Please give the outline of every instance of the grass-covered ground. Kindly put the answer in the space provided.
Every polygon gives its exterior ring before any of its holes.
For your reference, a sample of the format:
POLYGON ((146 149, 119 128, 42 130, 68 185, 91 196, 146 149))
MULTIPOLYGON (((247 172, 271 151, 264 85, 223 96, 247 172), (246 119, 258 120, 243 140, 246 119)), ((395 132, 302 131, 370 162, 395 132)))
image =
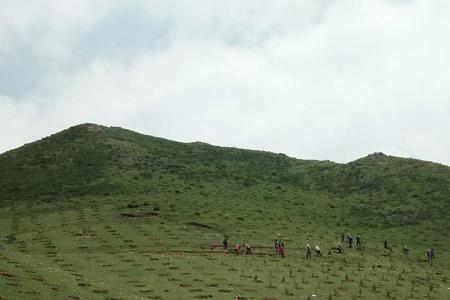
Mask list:
POLYGON ((246 299, 450 299, 449 208, 450 172, 448 166, 376 154, 345 165, 329 162, 303 161, 272 153, 215 147, 201 143, 183 144, 145 136, 117 128, 108 128, 89 124, 76 127, 0 156, 0 299, 233 299, 237 294, 246 299), (226 234, 231 245, 251 243, 254 255, 235 255, 220 248, 214 252, 208 248, 212 242, 221 243, 226 234), (362 237, 364 249, 345 249, 344 255, 333 251, 342 232, 362 237), (320 245, 323 256, 309 260, 305 258, 305 244, 320 245), (273 241, 281 237, 287 246, 286 258, 282 258, 273 250, 273 241), (426 261, 425 250, 430 247, 436 248, 436 259, 431 263, 426 261), (382 249, 385 238, 389 240, 392 251, 382 249), (402 255, 402 245, 409 245, 409 255, 402 255))
MULTIPOLYGON (((319 213, 311 219, 301 212, 310 208, 294 205, 285 207, 282 202, 276 202, 269 206, 252 209, 252 204, 240 199, 226 201, 227 205, 218 206, 206 199, 194 201, 175 196, 168 199, 153 197, 142 199, 86 198, 30 206, 23 203, 0 210, 3 235, 14 235, 15 239, 3 240, 1 244, 0 267, 0 291, 2 299, 193 299, 198 298, 231 299, 238 294, 247 299, 379 299, 447 299, 450 295, 450 272, 448 257, 437 251, 437 257, 432 264, 426 261, 420 237, 393 232, 387 233, 357 229, 350 230, 363 238, 364 246, 363 250, 345 249, 343 256, 330 249, 335 246, 341 230, 350 229, 329 226, 319 213), (224 234, 229 235, 230 244, 247 242, 253 245, 254 254, 236 256, 219 248, 214 252, 209 249, 210 242, 221 243, 224 234), (304 258, 305 244, 320 245, 323 256, 309 260, 304 258), (284 259, 275 254, 272 241, 280 235, 286 244, 287 252, 284 259), (382 249, 385 234, 394 248, 392 252, 382 249), (401 246, 404 240, 409 240, 410 254, 402 255, 401 246)), ((442 241, 436 248, 444 250, 442 241)))

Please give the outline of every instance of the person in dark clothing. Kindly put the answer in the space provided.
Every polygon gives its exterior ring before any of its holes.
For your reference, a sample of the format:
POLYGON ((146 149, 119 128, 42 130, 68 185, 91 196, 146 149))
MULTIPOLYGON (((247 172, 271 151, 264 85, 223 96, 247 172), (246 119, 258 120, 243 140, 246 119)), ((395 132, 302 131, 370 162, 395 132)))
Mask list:
POLYGON ((353 237, 350 235, 348 237, 349 248, 352 248, 353 237))
POLYGON ((427 260, 431 262, 432 258, 431 251, 431 249, 427 249, 426 252, 427 260))
POLYGON ((431 248, 431 259, 432 261, 435 257, 435 252, 434 248, 431 248))
POLYGON ((387 239, 385 239, 384 242, 384 249, 391 249, 389 246, 387 239))
POLYGON ((228 237, 225 237, 223 241, 223 246, 224 250, 227 250, 228 246, 228 237))
POLYGON ((357 248, 361 248, 362 246, 361 238, 358 236, 356 238, 356 244, 357 248))
POLYGON ((317 244, 315 247, 316 256, 319 257, 321 256, 321 251, 319 246, 317 244))
POLYGON ((405 244, 403 247, 403 252, 406 256, 408 253, 409 249, 407 245, 405 244))
POLYGON ((279 242, 277 238, 274 243, 274 247, 277 252, 278 252, 279 242))
POLYGON ((309 243, 306 247, 306 258, 310 258, 312 257, 311 253, 311 249, 309 243))
POLYGON ((339 242, 337 246, 337 250, 339 254, 340 252, 342 254, 344 251, 344 247, 343 247, 341 242, 339 242))

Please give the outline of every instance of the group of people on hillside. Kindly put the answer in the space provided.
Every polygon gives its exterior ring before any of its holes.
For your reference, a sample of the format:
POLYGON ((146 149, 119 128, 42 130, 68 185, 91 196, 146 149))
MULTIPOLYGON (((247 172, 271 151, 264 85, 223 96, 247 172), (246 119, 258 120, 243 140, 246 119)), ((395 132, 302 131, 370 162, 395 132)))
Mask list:
MULTIPOLYGON (((348 243, 348 248, 353 248, 353 243, 354 239, 352 235, 349 232, 346 236, 344 232, 342 232, 340 239, 339 239, 336 247, 335 248, 331 248, 337 251, 337 253, 344 253, 344 243, 348 243)), ((361 249, 362 247, 362 241, 360 237, 361 236, 356 236, 356 247, 357 249, 361 249)))
MULTIPOLYGON (((308 259, 312 258, 312 252, 311 248, 309 244, 307 244, 306 247, 306 258, 308 259)), ((320 257, 321 255, 320 247, 317 245, 316 244, 314 248, 315 254, 316 257, 320 257)))
MULTIPOLYGON (((341 238, 339 242, 340 243, 348 242, 348 248, 353 248, 353 237, 349 232, 346 237, 344 233, 341 234, 341 238)), ((362 247, 362 241, 360 237, 358 236, 356 236, 356 247, 357 249, 361 249, 362 247)), ((342 247, 342 244, 341 245, 342 247)))
MULTIPOLYGON (((243 249, 240 244, 236 244, 234 247, 234 251, 235 255, 237 255, 242 253, 242 249, 244 250, 243 254, 245 255, 252 254, 252 249, 249 243, 243 243, 243 249)), ((228 250, 228 237, 225 237, 222 244, 223 244, 223 248, 224 250, 228 250)), ((214 252, 216 248, 217 247, 214 247, 214 252)))
MULTIPOLYGON (((426 257, 429 262, 431 262, 435 257, 435 252, 434 248, 428 248, 426 251, 426 257)), ((409 249, 407 245, 405 243, 402 248, 402 251, 404 255, 408 255, 409 251, 409 249)), ((389 244, 388 240, 385 239, 384 242, 384 249, 388 249, 388 250, 392 251, 392 249, 389 244)))
MULTIPOLYGON (((336 250, 337 252, 342 254, 344 252, 344 248, 343 243, 348 242, 348 248, 353 248, 353 236, 349 233, 346 235, 342 233, 336 248, 331 248, 336 250)), ((249 243, 242 243, 243 247, 239 244, 234 245, 234 252, 236 255, 241 254, 252 254, 252 249, 249 243)), ((285 243, 279 238, 274 240, 274 244, 275 252, 284 258, 285 257, 286 249, 285 243)), ((306 246, 306 251, 305 255, 307 259, 311 259, 313 250, 315 251, 315 257, 321 257, 321 252, 320 247, 316 244, 314 248, 313 248, 308 244, 306 246)), ((427 260, 431 262, 435 257, 435 252, 434 248, 430 248, 426 250, 426 254, 427 260)), ((360 237, 356 235, 356 248, 361 250, 362 246, 362 241, 360 237)), ((383 243, 384 249, 393 250, 390 246, 389 242, 386 238, 383 243)), ((225 237, 222 244, 224 250, 228 250, 228 237, 225 237)), ((404 244, 402 248, 403 254, 407 255, 409 251, 408 245, 404 244)), ((210 247, 211 251, 216 251, 217 246, 215 242, 213 242, 210 247)))

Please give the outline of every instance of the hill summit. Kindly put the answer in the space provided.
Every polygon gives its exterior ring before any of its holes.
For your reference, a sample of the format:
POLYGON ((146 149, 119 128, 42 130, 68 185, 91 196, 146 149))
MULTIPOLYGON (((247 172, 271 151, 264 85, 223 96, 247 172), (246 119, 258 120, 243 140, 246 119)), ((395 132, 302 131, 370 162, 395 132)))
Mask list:
MULTIPOLYGON (((164 193, 180 192, 188 187, 195 190, 200 186, 227 187, 226 193, 242 193, 241 197, 251 190, 269 190, 271 195, 284 191, 294 195, 304 193, 326 195, 333 201, 330 205, 341 208, 339 212, 351 215, 351 220, 374 226, 397 226, 403 224, 417 224, 433 218, 440 224, 448 224, 450 204, 450 168, 439 164, 417 160, 388 156, 382 153, 375 153, 346 164, 340 164, 327 161, 302 160, 268 152, 219 147, 199 142, 182 143, 145 135, 117 127, 106 127, 94 124, 81 124, 0 155, 0 200, 3 204, 16 201, 50 201, 84 196, 145 195, 157 192, 164 193)), ((268 201, 269 195, 263 195, 259 201, 268 201)), ((346 219, 341 215, 338 219, 346 219)))

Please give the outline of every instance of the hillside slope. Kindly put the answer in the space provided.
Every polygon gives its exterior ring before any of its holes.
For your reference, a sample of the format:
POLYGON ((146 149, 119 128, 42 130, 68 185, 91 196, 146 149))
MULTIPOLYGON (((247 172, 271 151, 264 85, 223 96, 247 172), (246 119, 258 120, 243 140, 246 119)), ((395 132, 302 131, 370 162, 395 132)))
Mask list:
POLYGON ((449 207, 450 168, 434 163, 388 156, 376 153, 347 164, 294 159, 282 154, 218 147, 202 143, 181 143, 139 134, 125 129, 83 124, 0 155, 0 253, 0 299, 231 299, 238 294, 243 299, 408 299, 447 299, 450 264, 450 226, 449 207), (253 246, 253 255, 236 255, 232 248, 211 250, 210 244, 220 244, 225 235, 229 237, 229 245, 249 243, 253 246), (337 253, 335 244, 344 232, 362 237, 362 246, 337 253), (304 250, 306 245, 320 245, 323 255, 306 259, 304 250), (286 257, 282 258, 273 249, 274 238, 283 240, 287 247, 286 257), (431 262, 425 258, 425 249, 436 248, 436 258, 431 262), (406 256, 401 250, 406 243, 410 248, 406 256), (382 247, 385 239, 389 240, 389 249, 382 247))
POLYGON ((319 195, 326 194, 330 201, 329 206, 337 212, 335 216, 339 221, 376 227, 386 227, 417 224, 432 220, 437 230, 449 229, 450 189, 450 168, 439 164, 412 159, 399 158, 376 153, 347 164, 338 164, 327 161, 313 161, 294 159, 282 154, 212 146, 204 143, 181 143, 144 135, 116 127, 106 127, 93 124, 82 124, 9 152, 0 155, 0 202, 4 205, 12 201, 47 201, 80 196, 142 195, 154 193, 169 193, 175 190, 179 192, 184 188, 195 189, 203 185, 229 187, 225 191, 241 194, 245 198, 246 191, 263 187, 272 191, 261 198, 271 202, 271 198, 283 190, 293 194, 310 193, 319 195))

